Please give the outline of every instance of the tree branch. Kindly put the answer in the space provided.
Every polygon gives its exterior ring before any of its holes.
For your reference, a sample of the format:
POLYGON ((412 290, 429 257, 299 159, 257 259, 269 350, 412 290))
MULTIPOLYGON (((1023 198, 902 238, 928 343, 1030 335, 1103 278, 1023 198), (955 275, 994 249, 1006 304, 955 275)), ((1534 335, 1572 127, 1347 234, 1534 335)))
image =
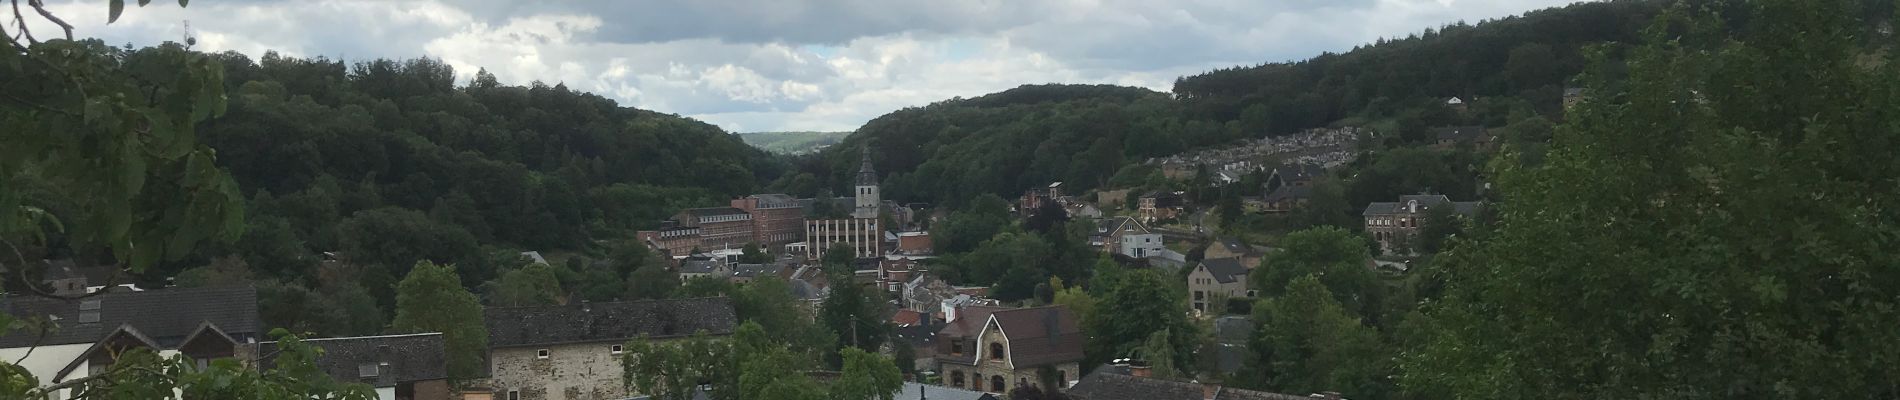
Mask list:
POLYGON ((17 47, 20 47, 23 52, 26 46, 17 41, 23 36, 27 41, 27 44, 37 43, 36 38, 32 36, 24 20, 24 15, 19 8, 19 0, 11 0, 11 3, 17 28, 19 32, 8 39, 17 47))
POLYGON ((44 8, 43 0, 29 0, 29 4, 38 14, 59 26, 63 29, 65 35, 65 39, 70 40, 74 40, 73 33, 73 26, 59 18, 55 16, 44 8))

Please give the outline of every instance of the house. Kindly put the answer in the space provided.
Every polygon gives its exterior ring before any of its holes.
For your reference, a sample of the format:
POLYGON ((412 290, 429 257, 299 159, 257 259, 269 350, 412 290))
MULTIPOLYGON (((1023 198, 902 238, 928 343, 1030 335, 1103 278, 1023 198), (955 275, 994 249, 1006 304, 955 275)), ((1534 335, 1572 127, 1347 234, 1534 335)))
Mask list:
POLYGON ((1163 235, 1152 233, 1138 234, 1123 235, 1120 239, 1120 243, 1117 253, 1132 258, 1146 258, 1152 255, 1159 255, 1162 251, 1168 249, 1163 245, 1163 235))
POLYGON ((1241 265, 1250 269, 1259 265, 1268 250, 1267 248, 1248 244, 1236 237, 1230 236, 1217 237, 1215 242, 1206 249, 1203 255, 1204 259, 1235 258, 1239 259, 1241 265))
POLYGON ((1163 248, 1158 251, 1150 254, 1143 259, 1149 267, 1164 269, 1170 271, 1177 271, 1186 265, 1186 255, 1168 248, 1163 248))
POLYGON ((1479 149, 1489 148, 1491 139, 1486 130, 1481 126, 1459 126, 1457 127, 1440 127, 1433 130, 1435 141, 1432 145, 1433 148, 1443 150, 1452 149, 1464 144, 1470 144, 1479 149))
POLYGON ((1382 250, 1387 253, 1411 255, 1415 253, 1411 250, 1414 238, 1426 221, 1428 211, 1436 207, 1451 207, 1454 214, 1467 217, 1475 215, 1483 205, 1479 202, 1454 202, 1444 195, 1421 194, 1401 196, 1398 202, 1375 202, 1369 204, 1361 214, 1365 219, 1365 228, 1380 245, 1382 250))
POLYGON ((892 345, 908 345, 912 351, 912 370, 922 371, 931 369, 935 364, 935 356, 937 331, 943 327, 943 322, 930 313, 906 309, 897 309, 890 318, 892 345))
POLYGON ((1044 385, 1047 381, 1064 388, 1071 377, 1079 376, 1078 364, 1083 358, 1084 337, 1075 314, 1061 306, 1006 309, 982 307, 962 307, 947 314, 948 323, 938 334, 937 358, 939 369, 951 387, 998 393, 1004 393, 1023 385, 1044 385))
POLYGON ((808 260, 818 260, 836 244, 843 244, 853 249, 857 258, 877 257, 883 254, 883 245, 880 212, 884 204, 880 199, 881 193, 877 176, 867 146, 862 153, 861 165, 856 177, 853 201, 854 208, 849 218, 809 219, 805 221, 808 260))
POLYGON ((489 307, 484 310, 484 322, 489 334, 489 383, 499 398, 510 400, 593 398, 624 398, 630 395, 625 389, 620 360, 622 344, 631 339, 667 340, 688 337, 701 332, 714 336, 730 335, 738 324, 732 304, 727 297, 592 303, 584 302, 568 305, 521 307, 489 307))
POLYGON ((1061 188, 1062 182, 1054 182, 1043 188, 1031 188, 1025 191, 1024 195, 1019 199, 1017 205, 1019 212, 1025 215, 1031 214, 1045 203, 1054 201, 1061 197, 1061 188))
POLYGON ((134 279, 116 264, 95 264, 84 260, 66 259, 58 260, 43 260, 40 280, 43 288, 49 289, 50 293, 61 296, 70 296, 96 292, 110 286, 120 286, 126 289, 138 290, 129 284, 134 279))
POLYGON ((976 391, 910 382, 905 382, 894 398, 898 400, 1003 400, 998 395, 976 391))
POLYGON ((1270 190, 1292 186, 1309 186, 1324 173, 1323 167, 1317 164, 1309 163, 1290 163, 1277 166, 1271 170, 1266 183, 1270 190))
POLYGON ((1079 201, 1074 201, 1066 203, 1065 208, 1071 219, 1079 219, 1083 218, 1094 219, 1101 218, 1103 214, 1095 205, 1079 201))
POLYGON ((1141 222, 1150 223, 1157 221, 1174 219, 1185 211, 1185 202, 1180 193, 1174 192, 1156 191, 1141 196, 1138 200, 1138 212, 1141 217, 1141 222))
POLYGON ((934 244, 929 232, 918 231, 916 232, 905 232, 897 233, 896 247, 895 251, 897 254, 912 255, 931 255, 934 251, 934 244))
POLYGON ((1065 394, 1075 400, 1321 400, 1339 400, 1336 395, 1329 397, 1318 395, 1309 397, 1232 388, 1210 383, 1187 382, 1154 378, 1147 366, 1115 365, 1106 365, 1097 368, 1074 384, 1065 394))
POLYGON ((805 209, 794 197, 784 194, 757 194, 736 199, 730 202, 731 207, 745 212, 751 216, 750 221, 752 225, 752 241, 761 245, 761 247, 769 249, 804 240, 805 209))
MULTIPOLYGON (((0 298, 0 311, 18 318, 44 318, 59 326, 54 330, 19 329, 0 337, 0 357, 23 368, 39 380, 37 385, 43 386, 88 376, 109 367, 123 351, 135 348, 151 349, 161 356, 184 354, 203 363, 216 359, 233 358, 240 344, 254 343, 260 334, 261 325, 257 309, 256 290, 248 285, 135 291, 114 289, 82 299, 63 299, 10 295, 0 298)), ((54 393, 55 400, 67 398, 72 393, 54 393)))
POLYGON ((1103 252, 1114 254, 1119 253, 1123 236, 1146 234, 1152 233, 1146 225, 1134 218, 1122 216, 1117 216, 1096 220, 1096 231, 1090 234, 1090 244, 1101 248, 1103 252))
POLYGON ((1468 106, 1464 100, 1457 97, 1451 97, 1445 101, 1445 106, 1457 112, 1462 112, 1466 111, 1468 106))
MULTIPOLYGON (((323 352, 314 360, 316 368, 341 383, 362 383, 373 387, 379 400, 447 400, 453 398, 448 380, 444 340, 442 333, 420 333, 413 334, 313 339, 304 339, 303 343, 320 348, 323 352)), ((278 346, 277 342, 264 342, 249 346, 255 365, 262 370, 274 369, 278 346)))
POLYGON ((1247 288, 1247 276, 1250 270, 1236 258, 1204 259, 1187 277, 1191 306, 1197 312, 1205 312, 1226 299, 1254 297, 1254 293, 1247 288))
POLYGON ((740 264, 734 267, 731 276, 731 282, 737 284, 744 284, 763 277, 769 276, 783 278, 787 271, 796 268, 798 263, 795 259, 782 259, 776 262, 761 264, 740 264))
POLYGON ((754 242, 753 216, 744 210, 732 207, 711 207, 709 208, 695 208, 682 210, 674 218, 679 226, 699 228, 701 245, 705 249, 737 249, 754 242))
POLYGON ((1572 87, 1563 89, 1561 100, 1563 109, 1568 110, 1588 98, 1583 88, 1578 88, 1572 87))
POLYGON ((1310 201, 1314 187, 1305 185, 1297 186, 1280 186, 1262 197, 1259 203, 1259 210, 1268 213, 1287 213, 1306 206, 1310 201))
POLYGON ((681 261, 678 272, 679 279, 683 281, 691 279, 709 277, 719 279, 729 279, 733 274, 733 270, 723 259, 701 258, 689 258, 681 261))
POLYGON ((889 255, 878 259, 876 280, 879 287, 883 290, 893 293, 901 293, 907 283, 911 281, 913 275, 925 272, 920 262, 924 259, 897 255, 889 255))

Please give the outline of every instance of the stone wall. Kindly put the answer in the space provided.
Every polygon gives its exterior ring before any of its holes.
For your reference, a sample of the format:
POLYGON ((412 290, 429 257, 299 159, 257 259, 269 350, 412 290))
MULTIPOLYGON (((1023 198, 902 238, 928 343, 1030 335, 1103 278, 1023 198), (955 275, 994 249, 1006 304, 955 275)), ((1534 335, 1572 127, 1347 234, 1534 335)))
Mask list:
POLYGON ((596 342, 577 344, 555 345, 544 347, 499 348, 491 350, 491 382, 497 398, 506 399, 509 391, 518 391, 521 400, 572 400, 615 399, 628 397, 622 378, 622 366, 619 355, 612 353, 611 347, 622 342, 596 342), (537 358, 537 350, 549 350, 549 358, 537 358))

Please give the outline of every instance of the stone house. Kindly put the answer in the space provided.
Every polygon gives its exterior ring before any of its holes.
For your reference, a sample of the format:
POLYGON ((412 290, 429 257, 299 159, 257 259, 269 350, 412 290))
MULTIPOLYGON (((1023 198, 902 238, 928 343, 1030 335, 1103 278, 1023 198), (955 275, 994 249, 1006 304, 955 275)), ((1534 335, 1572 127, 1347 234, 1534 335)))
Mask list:
POLYGON ((1204 259, 1237 258, 1241 266, 1250 269, 1259 266, 1269 248, 1261 246, 1256 246, 1248 244, 1236 237, 1226 236, 1217 238, 1213 244, 1207 247, 1203 255, 1204 259))
POLYGON ((680 280, 685 281, 690 279, 708 277, 720 279, 729 279, 733 274, 733 269, 723 259, 705 258, 686 258, 679 263, 678 275, 680 280))
POLYGON ((1174 219, 1185 212, 1185 202, 1181 194, 1172 192, 1158 191, 1142 195, 1138 200, 1138 212, 1143 223, 1151 223, 1157 221, 1174 219))
POLYGON ((1197 312, 1206 312, 1218 302, 1234 298, 1252 298, 1254 293, 1247 288, 1247 277, 1249 270, 1236 258, 1220 258, 1216 259, 1205 259, 1187 275, 1191 307, 1197 312))
POLYGON ((936 357, 940 374, 950 387, 1001 393, 1025 385, 1055 385, 1056 389, 1065 388, 1070 380, 1079 376, 1078 364, 1083 358, 1084 337, 1075 314, 1060 305, 1028 308, 963 307, 947 314, 948 323, 938 332, 936 357))
POLYGON ((1090 234, 1090 244, 1101 248, 1101 252, 1113 254, 1118 253, 1121 249, 1122 238, 1131 235, 1137 235, 1154 233, 1145 224, 1134 218, 1122 216, 1096 219, 1096 231, 1090 234))
MULTIPOLYGON (((34 385, 42 386, 89 376, 111 366, 123 351, 133 348, 149 348, 162 357, 184 354, 206 365, 210 360, 233 358, 241 344, 256 342, 261 326, 255 289, 251 285, 135 291, 113 288, 104 293, 77 300, 11 295, 0 297, 0 311, 16 317, 45 318, 59 322, 56 330, 17 329, 0 336, 0 357, 22 368, 40 381, 34 385)), ((65 399, 74 393, 62 389, 48 397, 54 400, 65 399)))
POLYGON ((1454 202, 1444 195, 1402 195, 1398 202, 1378 202, 1370 203, 1361 214, 1365 219, 1365 228, 1380 245, 1384 253, 1409 255, 1416 254, 1411 250, 1414 239, 1425 222, 1428 211, 1436 207, 1452 207, 1454 214, 1468 217, 1477 213, 1481 207, 1481 202, 1454 202))
POLYGON ((567 305, 522 307, 490 307, 484 310, 484 322, 489 334, 489 386, 494 389, 497 398, 509 400, 544 400, 617 399, 629 397, 622 375, 622 345, 633 338, 664 340, 688 337, 700 332, 715 336, 731 335, 738 323, 730 299, 722 297, 593 303, 583 302, 567 305))
MULTIPOLYGON (((442 333, 409 334, 357 337, 306 339, 304 343, 321 348, 323 353, 315 359, 316 367, 327 375, 342 383, 362 383, 373 387, 379 400, 449 400, 454 396, 447 380, 445 343, 442 333)), ((262 342, 247 347, 250 355, 258 358, 253 362, 261 370, 274 369, 277 342, 262 342)))

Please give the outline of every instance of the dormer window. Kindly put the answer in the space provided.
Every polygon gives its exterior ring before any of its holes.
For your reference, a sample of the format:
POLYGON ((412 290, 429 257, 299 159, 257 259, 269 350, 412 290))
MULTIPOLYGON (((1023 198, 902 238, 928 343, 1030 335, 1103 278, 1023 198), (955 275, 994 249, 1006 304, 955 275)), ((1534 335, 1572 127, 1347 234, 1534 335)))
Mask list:
POLYGON ((990 360, 1002 360, 1004 356, 1004 345, 999 342, 994 342, 990 344, 990 360))

